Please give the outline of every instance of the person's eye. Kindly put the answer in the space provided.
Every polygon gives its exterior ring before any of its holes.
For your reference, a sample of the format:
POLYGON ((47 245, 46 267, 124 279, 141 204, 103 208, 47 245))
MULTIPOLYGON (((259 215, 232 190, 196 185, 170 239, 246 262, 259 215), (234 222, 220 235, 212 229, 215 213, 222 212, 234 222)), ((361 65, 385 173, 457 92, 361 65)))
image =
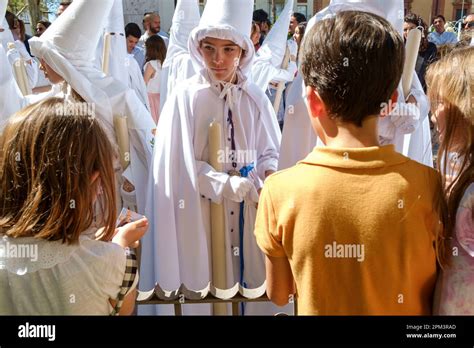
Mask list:
POLYGON ((210 52, 214 50, 215 49, 211 46, 205 45, 204 47, 204 51, 205 50, 210 52))
POLYGON ((235 51, 235 48, 231 47, 226 47, 225 50, 226 53, 231 53, 235 51))

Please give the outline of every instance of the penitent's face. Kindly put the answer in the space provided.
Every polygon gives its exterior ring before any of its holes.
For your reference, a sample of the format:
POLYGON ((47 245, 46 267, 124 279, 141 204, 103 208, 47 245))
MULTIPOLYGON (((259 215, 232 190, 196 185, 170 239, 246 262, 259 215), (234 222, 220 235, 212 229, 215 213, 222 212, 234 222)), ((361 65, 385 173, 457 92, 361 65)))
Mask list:
POLYGON ((216 79, 221 81, 230 82, 232 79, 236 70, 240 63, 240 58, 242 53, 242 49, 232 41, 206 37, 200 42, 200 51, 204 59, 206 66, 216 79))
POLYGON ((64 79, 57 73, 42 59, 39 61, 41 62, 40 69, 44 72, 45 76, 52 84, 56 84, 64 81, 64 79))

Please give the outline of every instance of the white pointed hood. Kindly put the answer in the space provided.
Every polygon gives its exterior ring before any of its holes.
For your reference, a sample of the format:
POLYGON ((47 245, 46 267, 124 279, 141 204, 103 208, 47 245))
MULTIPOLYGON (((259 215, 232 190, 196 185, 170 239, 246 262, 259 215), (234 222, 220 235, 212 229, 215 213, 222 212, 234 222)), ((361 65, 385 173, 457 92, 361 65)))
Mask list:
POLYGON ((404 0, 331 0, 329 6, 314 16, 309 22, 306 31, 307 33, 316 22, 322 19, 333 16, 337 13, 343 11, 355 10, 368 12, 376 14, 388 20, 401 35, 403 34, 404 8, 404 0))
POLYGON ((44 32, 40 38, 33 38, 36 40, 30 40, 35 48, 39 53, 46 46, 54 46, 59 53, 74 64, 76 63, 89 62, 93 60, 95 56, 95 50, 102 34, 102 30, 105 26, 105 22, 113 4, 113 0, 90 1, 84 0, 74 0, 65 12, 53 22, 51 26, 44 32))
POLYGON ((15 40, 6 20, 5 16, 7 8, 8 0, 0 0, 0 28, 4 30, 3 32, 0 32, 0 44, 4 46, 5 51, 7 51, 9 42, 14 42, 15 40))
POLYGON ((7 8, 8 2, 8 0, 0 0, 0 19, 3 19, 5 16, 7 8))
POLYGON ((2 130, 6 122, 10 116, 21 109, 24 105, 24 99, 20 90, 15 80, 14 79, 12 70, 4 49, 0 44, 0 96, 1 94, 0 103, 0 131, 2 130))
POLYGON ((288 0, 278 19, 273 26, 257 53, 257 59, 270 59, 273 66, 279 69, 285 55, 287 44, 288 30, 292 13, 293 14, 294 0, 288 0))
POLYGON ((128 85, 128 75, 127 71, 129 62, 127 56, 127 52, 126 39, 124 31, 124 21, 122 0, 114 0, 114 2, 106 22, 105 33, 111 33, 109 59, 109 75, 112 76, 126 85, 128 85))
POLYGON ((253 44, 250 38, 254 0, 208 0, 198 27, 193 30, 189 39, 188 46, 190 54, 197 71, 201 71, 205 66, 204 61, 199 51, 199 44, 205 37, 209 37, 232 41, 245 50, 245 55, 241 58, 239 68, 245 74, 250 71, 255 53, 253 44))
POLYGON ((109 131, 113 132, 113 121, 111 109, 107 95, 100 89, 90 82, 90 76, 95 75, 99 76, 103 74, 95 68, 93 63, 98 42, 103 30, 107 16, 113 4, 113 0, 90 1, 86 0, 74 0, 65 12, 39 37, 34 37, 29 40, 31 50, 34 55, 45 60, 50 67, 57 73, 81 96, 89 103, 94 103, 97 112, 109 131))
MULTIPOLYGON (((176 57, 178 52, 188 52, 188 41, 192 30, 198 26, 200 21, 200 16, 198 0, 178 0, 172 20, 172 26, 170 30, 170 40, 167 53, 167 57, 176 57)), ((166 59, 163 65, 163 69, 167 67, 171 64, 171 59, 166 59)))

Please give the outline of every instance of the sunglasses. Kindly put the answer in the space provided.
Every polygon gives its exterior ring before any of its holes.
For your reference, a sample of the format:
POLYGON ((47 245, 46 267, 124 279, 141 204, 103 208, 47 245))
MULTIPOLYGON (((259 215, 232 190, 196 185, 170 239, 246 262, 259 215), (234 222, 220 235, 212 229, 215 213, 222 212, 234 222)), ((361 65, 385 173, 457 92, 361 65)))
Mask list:
POLYGON ((471 21, 467 23, 466 22, 465 27, 470 28, 474 28, 474 21, 471 21))

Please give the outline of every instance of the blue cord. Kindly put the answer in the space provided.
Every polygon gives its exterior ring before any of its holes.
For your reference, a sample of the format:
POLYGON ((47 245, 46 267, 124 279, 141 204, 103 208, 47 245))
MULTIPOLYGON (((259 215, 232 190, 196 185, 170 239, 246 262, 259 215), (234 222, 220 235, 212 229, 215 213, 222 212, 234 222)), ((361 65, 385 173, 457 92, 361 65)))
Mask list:
MULTIPOLYGON (((239 229, 240 247, 239 251, 240 267, 240 283, 243 287, 247 287, 247 285, 244 281, 243 277, 244 273, 244 256, 243 249, 244 227, 244 202, 240 202, 239 223, 239 229)), ((249 174, 254 168, 254 163, 252 163, 247 166, 243 167, 239 171, 242 177, 246 178, 249 174)), ((241 307, 242 315, 246 314, 245 313, 245 304, 241 302, 241 307)))

